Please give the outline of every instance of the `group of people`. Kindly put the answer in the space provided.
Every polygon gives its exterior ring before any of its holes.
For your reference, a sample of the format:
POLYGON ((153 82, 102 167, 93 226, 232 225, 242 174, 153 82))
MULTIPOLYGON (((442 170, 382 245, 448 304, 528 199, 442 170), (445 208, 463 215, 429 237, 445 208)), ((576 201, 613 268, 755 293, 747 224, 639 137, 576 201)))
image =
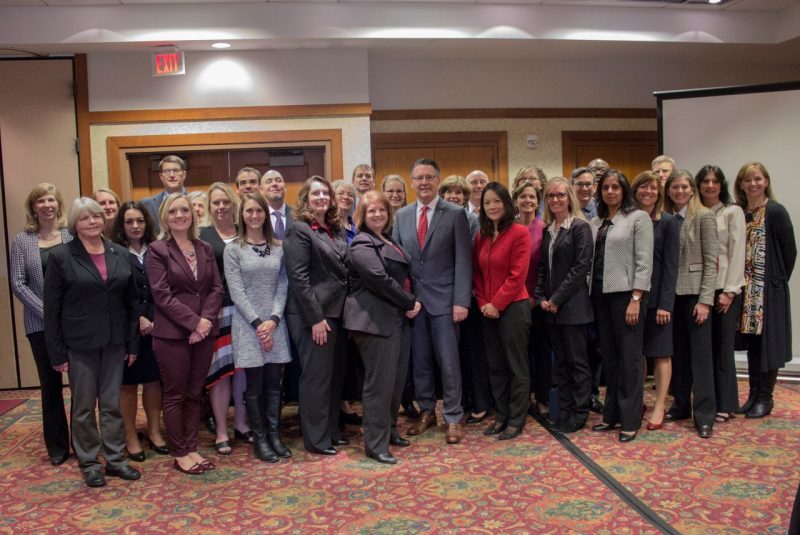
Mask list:
POLYGON ((366 455, 383 464, 397 463, 389 448, 411 445, 396 429, 400 407, 416 419, 406 433, 415 437, 436 425, 437 385, 440 381, 446 443, 457 444, 464 438, 463 424, 476 424, 495 414, 483 434, 507 441, 522 433, 528 413, 549 415, 552 428, 568 434, 584 427, 590 409, 604 413, 594 431, 618 430, 621 443, 634 440, 642 421, 645 357, 653 357, 657 400, 646 428, 656 431, 667 421, 693 417, 699 436, 710 438, 713 426, 740 411, 733 355, 737 342, 747 344, 751 394, 741 410, 752 419, 770 414, 777 371, 792 357, 788 285, 797 252, 788 212, 773 199, 768 171, 756 161, 743 165, 734 184, 734 203, 721 168, 707 165, 693 177, 664 156, 632 181, 600 159, 566 177, 548 179, 537 166, 523 167, 507 188, 481 171, 441 179, 437 162, 422 158, 411 165, 410 183, 417 200, 407 205, 405 180, 399 175, 385 176, 378 190, 371 166, 357 165, 349 182, 313 176, 304 181, 293 210, 285 202, 286 184, 280 172, 241 168, 233 186, 214 182, 205 195, 188 196, 185 189, 186 161, 169 155, 158 164, 164 191, 145 200, 124 202, 107 188, 74 200, 68 211, 54 185, 38 184, 26 199, 26 228, 12 244, 12 288, 25 307, 25 326, 41 381, 45 443, 53 465, 67 461, 71 443, 88 486, 104 486, 106 476, 137 480, 141 474, 127 462, 146 459, 135 423, 140 383, 149 445, 156 454, 172 455, 174 469, 192 476, 216 469, 214 463, 199 453, 198 437, 204 389, 217 422, 214 448, 220 456, 232 453, 226 422, 229 403, 234 400, 234 438, 248 441, 259 461, 274 462, 293 455, 279 435, 285 366, 299 363, 299 410, 304 448, 313 454, 333 455, 350 441, 341 435, 349 401, 361 397, 366 455), (68 371, 72 395, 71 426, 66 425, 60 373, 68 371), (363 388, 348 387, 348 358, 361 364, 363 388), (601 369, 607 385, 604 405, 598 398, 601 369), (675 401, 665 408, 670 387, 675 401))

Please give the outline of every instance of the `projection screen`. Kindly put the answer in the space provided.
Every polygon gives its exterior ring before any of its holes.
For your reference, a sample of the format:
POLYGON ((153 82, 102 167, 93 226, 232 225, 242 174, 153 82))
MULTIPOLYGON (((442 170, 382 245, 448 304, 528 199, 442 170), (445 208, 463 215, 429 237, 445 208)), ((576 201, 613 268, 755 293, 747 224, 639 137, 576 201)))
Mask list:
MULTIPOLYGON (((787 208, 796 230, 800 219, 800 109, 800 81, 777 84, 661 92, 656 92, 661 153, 674 157, 680 169, 686 169, 695 174, 704 164, 715 164, 721 167, 728 181, 732 195, 734 181, 740 167, 747 161, 761 161, 769 171, 776 200, 787 208)), ((796 267, 790 282, 793 341, 793 360, 787 367, 786 372, 800 372, 800 273, 796 267)), ((737 366, 741 365, 741 355, 737 355, 737 366)), ((800 239, 800 235, 795 229, 796 239, 800 239)))

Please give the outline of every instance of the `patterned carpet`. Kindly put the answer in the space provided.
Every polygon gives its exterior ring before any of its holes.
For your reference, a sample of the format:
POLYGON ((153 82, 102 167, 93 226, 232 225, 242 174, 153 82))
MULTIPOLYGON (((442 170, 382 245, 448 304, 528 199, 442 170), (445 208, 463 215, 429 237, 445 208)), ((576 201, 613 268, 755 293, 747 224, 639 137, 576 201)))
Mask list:
MULTIPOLYGON (((482 436, 482 426, 470 426, 464 444, 447 447, 442 428, 415 438, 411 447, 393 450, 402 463, 390 468, 365 459, 358 428, 347 428, 353 442, 334 457, 313 456, 301 451, 297 419, 292 408, 287 411, 288 442, 296 456, 274 465, 255 462, 247 445, 234 445, 234 455, 222 458, 211 451, 212 436, 204 431, 201 438, 205 453, 218 464, 218 470, 195 478, 173 471, 168 458, 148 452, 147 461, 134 465, 143 470, 143 480, 131 483, 112 478, 104 489, 85 488, 74 458, 61 467, 50 467, 40 438, 39 403, 33 391, 30 399, 0 417, 0 533, 395 533, 659 533, 643 512, 606 486, 542 426, 529 419, 525 434, 514 441, 501 442, 482 436)), ((570 439, 596 463, 675 530, 684 533, 785 533, 800 471, 800 391, 778 387, 776 415, 761 421, 734 420, 716 427, 713 440, 701 441, 687 424, 673 424, 658 432, 643 431, 635 442, 621 446, 614 435, 581 431, 570 439)), ((20 398, 20 392, 0 392, 0 399, 20 398)))

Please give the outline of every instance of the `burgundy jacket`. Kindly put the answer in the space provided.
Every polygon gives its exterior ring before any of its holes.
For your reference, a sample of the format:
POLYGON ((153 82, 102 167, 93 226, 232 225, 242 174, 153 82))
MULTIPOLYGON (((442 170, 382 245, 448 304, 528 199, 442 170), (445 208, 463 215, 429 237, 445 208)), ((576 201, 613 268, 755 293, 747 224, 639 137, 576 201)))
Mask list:
POLYGON ((218 317, 223 297, 223 290, 220 276, 211 246, 202 240, 194 240, 197 262, 197 278, 196 280, 187 261, 174 239, 155 241, 149 245, 146 261, 146 268, 155 307, 152 336, 170 339, 187 339, 197 326, 201 318, 206 318, 213 323, 210 335, 214 336, 218 335, 218 317))

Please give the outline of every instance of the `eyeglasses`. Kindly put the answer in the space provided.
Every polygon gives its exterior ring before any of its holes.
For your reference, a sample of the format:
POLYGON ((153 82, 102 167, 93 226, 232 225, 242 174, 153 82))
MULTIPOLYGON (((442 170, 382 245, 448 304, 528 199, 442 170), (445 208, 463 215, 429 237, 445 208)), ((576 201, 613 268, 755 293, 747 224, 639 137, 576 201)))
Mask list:
POLYGON ((567 193, 563 192, 554 192, 556 193, 551 193, 547 194, 547 198, 548 200, 552 200, 556 199, 561 200, 565 199, 567 197, 567 193))
POLYGON ((592 187, 594 183, 592 182, 577 182, 573 185, 577 188, 590 188, 592 187))
POLYGON ((163 169, 159 171, 161 172, 159 173, 166 175, 174 174, 178 174, 185 171, 186 170, 180 169, 163 169))
POLYGON ((438 177, 434 175, 422 175, 420 176, 412 176, 412 180, 420 182, 424 181, 429 182, 436 180, 438 177))

